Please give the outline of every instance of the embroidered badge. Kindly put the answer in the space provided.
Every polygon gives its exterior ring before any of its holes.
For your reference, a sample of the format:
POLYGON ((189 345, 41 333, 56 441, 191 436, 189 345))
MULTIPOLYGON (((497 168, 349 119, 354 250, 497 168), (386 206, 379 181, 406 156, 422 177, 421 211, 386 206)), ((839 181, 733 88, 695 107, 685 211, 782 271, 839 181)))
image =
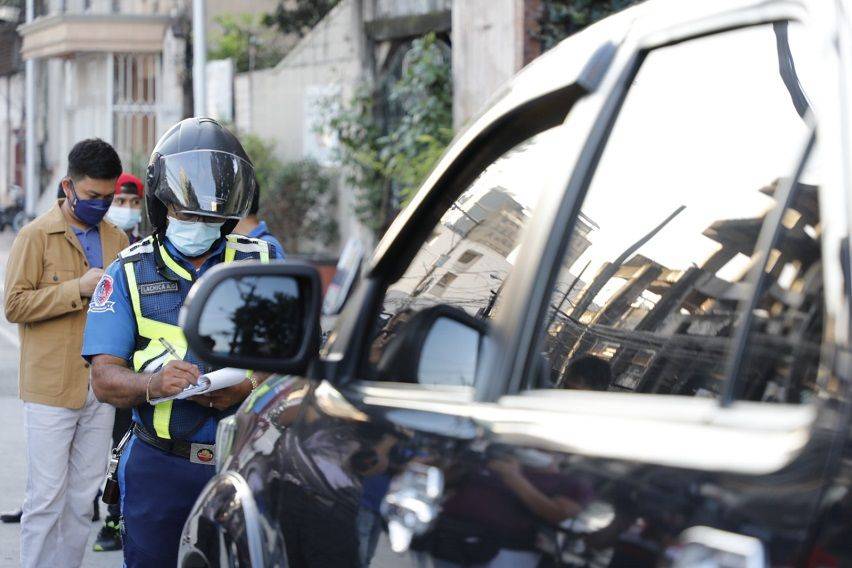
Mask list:
POLYGON ((109 301, 114 289, 113 277, 105 274, 101 279, 97 285, 92 296, 88 312, 93 313, 114 312, 114 301, 109 301))
POLYGON ((139 285, 139 291, 141 295, 150 295, 171 292, 178 292, 179 287, 177 282, 162 281, 160 282, 156 282, 139 285))

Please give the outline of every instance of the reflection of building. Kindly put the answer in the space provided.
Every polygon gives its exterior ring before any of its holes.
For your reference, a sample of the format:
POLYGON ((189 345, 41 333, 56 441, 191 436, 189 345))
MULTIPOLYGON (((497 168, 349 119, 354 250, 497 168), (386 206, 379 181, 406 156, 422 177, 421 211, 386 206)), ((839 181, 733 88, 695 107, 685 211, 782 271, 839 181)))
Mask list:
MULTIPOLYGON (((610 361, 615 379, 614 387, 629 390, 680 394, 718 393, 731 336, 740 319, 738 304, 750 297, 754 284, 746 280, 751 271, 745 269, 729 280, 720 277, 718 272, 739 254, 751 258, 765 217, 715 221, 702 234, 719 243, 719 249, 700 265, 683 270, 672 270, 640 254, 635 254, 620 266, 605 264, 583 292, 600 291, 606 283, 621 282, 621 286, 598 306, 592 304, 580 315, 571 318, 560 312, 550 328, 551 364, 558 374, 563 372, 570 360, 584 353, 593 354, 610 361)), ((815 187, 800 185, 793 205, 785 214, 781 239, 771 255, 766 274, 770 284, 758 303, 753 329, 755 334, 749 356, 780 359, 777 353, 817 349, 807 338, 820 331, 821 319, 819 253, 819 220, 815 187)), ((745 396, 756 399, 771 396, 762 390, 773 380, 755 377, 753 391, 746 389, 745 396)), ((796 360, 811 361, 815 358, 796 357, 793 363, 783 363, 785 373, 792 373, 796 360)), ((777 183, 761 191, 773 196, 777 183)), ((763 368, 780 367, 766 363, 763 368)))
POLYGON ((420 308, 437 302, 448 303, 463 308, 473 315, 488 305, 495 298, 502 283, 512 266, 512 254, 528 215, 521 204, 504 188, 497 186, 451 210, 450 220, 437 226, 433 235, 412 264, 407 274, 388 291, 387 301, 398 300, 401 305, 420 308))
POLYGON ((467 207, 463 213, 459 213, 455 219, 447 223, 447 227, 456 233, 495 251, 503 256, 507 257, 516 244, 526 216, 523 207, 502 187, 495 187, 483 194, 472 204, 461 203, 467 207))

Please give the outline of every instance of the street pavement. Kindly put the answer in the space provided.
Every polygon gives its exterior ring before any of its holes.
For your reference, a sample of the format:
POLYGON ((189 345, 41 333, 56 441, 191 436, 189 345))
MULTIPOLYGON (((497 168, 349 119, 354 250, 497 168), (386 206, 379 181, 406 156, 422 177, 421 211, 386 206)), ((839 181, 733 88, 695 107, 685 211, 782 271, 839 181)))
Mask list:
MULTIPOLYGON (((19 347, 17 326, 6 321, 0 309, 0 465, 0 512, 19 508, 23 502, 26 483, 26 461, 23 419, 23 406, 18 397, 18 367, 19 347)), ((0 524, 0 568, 15 568, 19 566, 19 525, 0 524)), ((114 568, 122 565, 121 552, 103 553, 91 552, 91 543, 100 527, 100 523, 93 523, 88 550, 83 563, 84 568, 114 568)), ((0 233, 0 296, 4 292, 2 288, 9 252, 14 236, 10 229, 0 233)), ((102 505, 102 515, 107 507, 102 505)))

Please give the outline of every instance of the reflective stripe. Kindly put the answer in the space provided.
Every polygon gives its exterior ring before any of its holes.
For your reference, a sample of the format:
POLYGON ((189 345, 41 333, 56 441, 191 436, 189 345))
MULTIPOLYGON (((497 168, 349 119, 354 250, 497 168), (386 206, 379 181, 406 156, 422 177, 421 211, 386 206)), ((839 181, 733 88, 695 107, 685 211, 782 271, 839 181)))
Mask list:
POLYGON ((260 252, 260 256, 259 260, 263 263, 269 263, 270 257, 269 259, 269 254, 270 246, 268 242, 262 240, 263 246, 260 252))
POLYGON ((262 253, 264 249, 268 250, 268 243, 260 239, 253 238, 240 235, 228 235, 226 238, 226 246, 240 252, 247 253, 262 253), (249 241, 247 242, 239 242, 241 241, 249 241))
POLYGON ((171 438, 169 430, 170 421, 173 403, 173 400, 169 400, 158 404, 154 406, 153 422, 154 428, 157 436, 161 438, 170 439, 171 438))
POLYGON ((153 252, 152 237, 148 237, 140 241, 129 246, 119 253, 120 258, 127 258, 139 254, 153 252))
POLYGON ((175 274, 188 281, 192 281, 192 275, 170 256, 163 245, 160 245, 159 249, 162 257, 165 263, 175 274))
POLYGON ((249 253, 255 253, 259 255, 259 260, 263 263, 269 263, 269 244, 265 241, 240 235, 228 235, 226 238, 226 248, 224 258, 226 264, 234 261, 236 252, 249 253), (247 240, 251 242, 239 242, 247 240))
MULTIPOLYGON (((124 264, 127 285, 137 325, 137 334, 149 340, 145 347, 135 352, 133 356, 133 363, 135 372, 146 372, 150 369, 157 369, 175 357, 164 351, 164 347, 160 339, 165 339, 175 350, 180 358, 184 357, 188 349, 186 338, 180 327, 144 317, 142 313, 141 300, 136 279, 133 261, 124 264)), ((226 249, 224 259, 225 264, 233 262, 237 251, 253 253, 258 253, 262 263, 269 262, 269 248, 267 243, 253 239, 251 244, 236 243, 229 238, 226 243, 226 249)), ((154 405, 153 424, 157 437, 171 440, 171 435, 169 429, 173 404, 173 400, 154 405)), ((180 277, 192 281, 191 275, 166 252, 165 248, 161 246, 160 251, 165 264, 180 277)), ((137 252, 153 252, 153 246, 147 243, 148 246, 137 252)))
MULTIPOLYGON (((146 362, 151 361, 146 367, 152 368, 154 362, 161 361, 162 366, 174 357, 168 353, 163 356, 164 347, 159 338, 166 339, 182 358, 186 354, 187 346, 185 335, 180 327, 143 317, 141 310, 141 301, 138 290, 133 263, 126 263, 124 267, 132 305, 137 325, 137 333, 141 336, 149 339, 147 346, 141 350, 136 351, 133 356, 133 365, 136 372, 148 371, 141 368, 146 362)), ((169 426, 172 408, 172 401, 168 401, 155 405, 153 420, 156 435, 165 439, 170 439, 169 426)))

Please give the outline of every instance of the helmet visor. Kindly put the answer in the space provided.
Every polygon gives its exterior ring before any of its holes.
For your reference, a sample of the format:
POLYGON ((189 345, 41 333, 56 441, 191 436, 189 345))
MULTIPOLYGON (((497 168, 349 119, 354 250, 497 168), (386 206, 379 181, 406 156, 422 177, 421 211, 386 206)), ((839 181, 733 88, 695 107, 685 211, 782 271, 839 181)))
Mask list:
POLYGON ((163 170, 155 195, 166 205, 171 204, 180 212, 223 218, 241 218, 248 213, 255 190, 255 178, 254 169, 251 164, 231 153, 207 150, 197 150, 161 157, 163 170))

